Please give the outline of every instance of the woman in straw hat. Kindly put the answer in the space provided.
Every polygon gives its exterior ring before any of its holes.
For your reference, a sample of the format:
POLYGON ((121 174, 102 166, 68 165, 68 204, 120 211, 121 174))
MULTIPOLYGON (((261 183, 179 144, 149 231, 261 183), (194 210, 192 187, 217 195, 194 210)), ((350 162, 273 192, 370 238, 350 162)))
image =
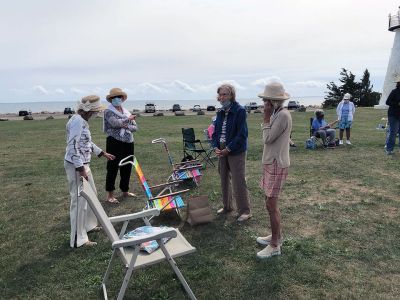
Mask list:
POLYGON ((109 160, 114 160, 114 156, 102 150, 92 142, 88 121, 92 116, 103 110, 98 96, 92 95, 84 97, 78 104, 77 113, 68 122, 66 126, 67 138, 67 144, 64 165, 67 175, 71 200, 70 211, 71 228, 70 247, 79 247, 83 245, 90 246, 96 245, 95 241, 91 243, 86 232, 99 229, 96 217, 84 198, 78 196, 79 181, 81 176, 87 179, 95 193, 96 189, 89 165, 92 151, 99 157, 103 156, 109 160))
POLYGON ((123 197, 133 197, 136 195, 129 192, 129 184, 132 166, 133 165, 129 164, 119 168, 119 162, 126 157, 134 154, 134 141, 132 132, 136 132, 138 128, 135 119, 136 115, 131 115, 129 111, 121 106, 125 102, 128 95, 119 88, 112 88, 106 98, 110 104, 104 112, 104 131, 107 135, 106 144, 106 151, 115 155, 116 159, 108 162, 107 167, 106 183, 107 199, 108 202, 118 204, 119 202, 114 196, 115 182, 119 169, 120 173, 120 182, 119 187, 123 193, 123 197))
POLYGON ((228 213, 233 210, 232 201, 235 197, 238 214, 237 222, 242 222, 247 220, 252 217, 250 210, 250 206, 246 181, 245 176, 245 169, 247 145, 248 131, 246 119, 246 111, 235 99, 235 88, 229 84, 222 84, 217 91, 218 95, 217 99, 221 103, 222 108, 218 110, 216 119, 214 132, 212 135, 212 145, 218 158, 218 170, 220 175, 223 207, 217 211, 217 214, 223 214, 228 213))
POLYGON ((290 135, 292 127, 292 120, 289 112, 283 108, 283 102, 291 97, 286 93, 282 84, 273 82, 266 85, 264 92, 258 95, 264 100, 264 111, 262 129, 264 146, 262 159, 263 167, 263 175, 261 181, 261 186, 265 193, 266 208, 269 214, 272 234, 264 237, 257 237, 258 243, 267 247, 257 253, 257 257, 262 258, 267 258, 281 254, 281 245, 282 241, 280 219, 280 211, 278 205, 278 198, 288 173, 288 168, 290 164, 289 151, 289 147, 290 135))

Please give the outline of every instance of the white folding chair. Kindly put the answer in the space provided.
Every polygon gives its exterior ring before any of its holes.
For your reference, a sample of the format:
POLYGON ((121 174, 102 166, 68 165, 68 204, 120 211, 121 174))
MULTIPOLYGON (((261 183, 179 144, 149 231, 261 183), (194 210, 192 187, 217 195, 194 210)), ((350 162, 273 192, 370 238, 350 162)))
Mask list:
POLYGON ((112 217, 107 216, 102 206, 93 190, 87 181, 81 176, 80 195, 86 199, 96 216, 106 234, 112 243, 112 255, 106 271, 104 275, 101 287, 104 295, 104 299, 108 299, 106 286, 112 267, 115 258, 120 257, 125 268, 125 274, 117 299, 119 300, 123 299, 128 284, 134 270, 152 265, 166 260, 171 266, 187 293, 190 299, 197 299, 182 274, 178 268, 173 258, 181 256, 195 252, 196 250, 183 236, 178 229, 171 228, 166 230, 161 233, 155 233, 143 236, 126 239, 122 239, 130 220, 138 219, 142 219, 146 225, 151 226, 149 218, 160 213, 159 209, 150 209, 140 212, 131 214, 112 217), (156 240, 160 248, 150 254, 144 254, 140 252, 140 244, 151 240, 156 240), (120 234, 118 235, 112 223, 117 223, 123 222, 122 228, 120 234), (165 245, 161 240, 162 238, 171 238, 165 245))

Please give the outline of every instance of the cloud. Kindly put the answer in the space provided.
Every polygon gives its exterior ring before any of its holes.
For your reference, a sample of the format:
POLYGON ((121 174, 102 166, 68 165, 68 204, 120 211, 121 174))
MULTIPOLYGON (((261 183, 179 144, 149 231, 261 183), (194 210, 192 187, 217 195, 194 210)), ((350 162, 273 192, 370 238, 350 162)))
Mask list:
POLYGON ((87 92, 83 90, 75 87, 73 87, 70 89, 72 93, 77 94, 84 94, 87 92))
POLYGON ((41 85, 37 85, 33 87, 33 89, 32 87, 33 91, 38 92, 44 95, 48 95, 50 92, 42 86, 41 85))
POLYGON ((221 80, 223 81, 218 81, 210 84, 202 85, 195 85, 197 89, 198 90, 204 92, 209 92, 214 91, 215 93, 217 89, 220 85, 225 84, 230 84, 234 86, 237 90, 245 90, 246 88, 234 80, 221 80))
POLYGON ((65 95, 65 91, 62 89, 58 88, 56 89, 55 89, 54 93, 57 94, 65 95))
POLYGON ((252 84, 250 85, 263 87, 267 84, 273 82, 281 82, 281 81, 280 77, 276 76, 270 76, 272 77, 268 77, 257 79, 250 83, 252 84))
POLYGON ((326 83, 319 81, 310 80, 306 81, 302 81, 296 82, 294 84, 299 86, 303 86, 309 88, 318 88, 323 87, 327 84, 326 83))
POLYGON ((168 92, 169 91, 165 89, 149 82, 145 82, 138 85, 138 86, 141 92, 155 92, 159 93, 164 94, 168 92))
POLYGON ((179 89, 193 93, 197 92, 196 91, 195 89, 188 84, 179 80, 173 80, 175 81, 171 82, 170 86, 175 87, 179 89))

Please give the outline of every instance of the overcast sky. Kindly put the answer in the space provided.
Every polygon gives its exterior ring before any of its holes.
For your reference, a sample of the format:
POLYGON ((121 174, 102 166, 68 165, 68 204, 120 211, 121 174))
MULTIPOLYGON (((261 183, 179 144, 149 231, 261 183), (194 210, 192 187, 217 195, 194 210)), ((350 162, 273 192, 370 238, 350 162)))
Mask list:
POLYGON ((349 68, 359 80, 364 70, 368 67, 376 91, 381 91, 395 33, 387 31, 388 14, 397 12, 399 2, 386 0, 279 0, 86 0, 59 1, 55 0, 0 0, 0 102, 53 101, 76 100, 87 94, 97 94, 103 98, 111 87, 120 87, 126 90, 130 99, 144 100, 175 99, 210 99, 215 97, 217 85, 223 82, 230 82, 237 86, 239 99, 253 97, 263 90, 264 84, 272 79, 281 81, 292 96, 324 96, 327 82, 337 81, 341 67, 349 68))

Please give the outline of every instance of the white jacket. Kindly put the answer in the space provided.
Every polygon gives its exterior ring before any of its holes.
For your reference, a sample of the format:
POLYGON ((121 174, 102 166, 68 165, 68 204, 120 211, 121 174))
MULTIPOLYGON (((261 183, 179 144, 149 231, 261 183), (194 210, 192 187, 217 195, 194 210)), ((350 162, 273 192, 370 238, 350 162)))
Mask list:
MULTIPOLYGON (((349 101, 349 108, 348 121, 352 121, 353 120, 353 116, 355 112, 355 106, 353 102, 349 101)), ((341 120, 342 109, 344 102, 343 100, 338 104, 336 112, 337 111, 338 120, 341 120)))

